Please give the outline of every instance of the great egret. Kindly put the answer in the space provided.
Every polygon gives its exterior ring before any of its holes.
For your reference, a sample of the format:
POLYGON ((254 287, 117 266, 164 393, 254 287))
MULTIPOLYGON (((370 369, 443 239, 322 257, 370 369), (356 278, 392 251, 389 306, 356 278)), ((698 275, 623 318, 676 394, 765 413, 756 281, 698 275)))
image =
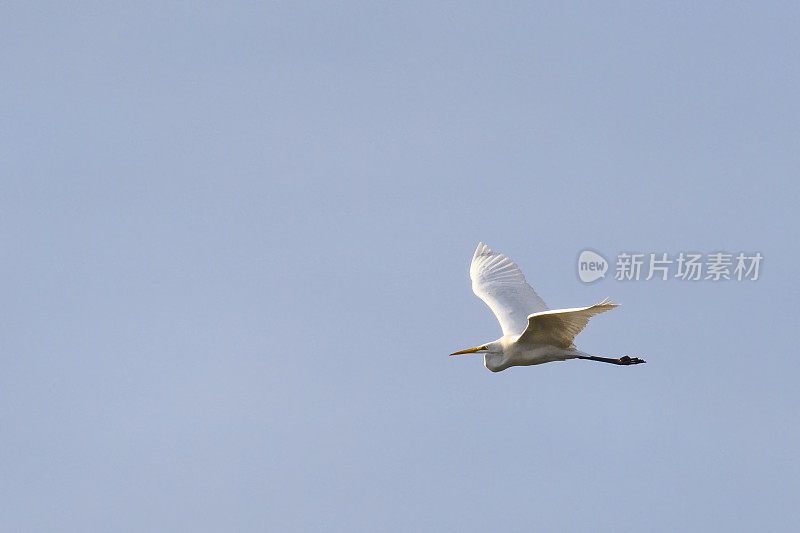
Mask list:
POLYGON ((627 357, 611 358, 593 356, 577 349, 573 342, 576 335, 582 331, 592 316, 613 309, 619 305, 606 299, 590 307, 550 310, 529 284, 516 264, 506 255, 493 251, 480 242, 469 265, 473 292, 488 305, 500 323, 504 335, 497 340, 477 347, 456 352, 450 355, 474 353, 484 353, 484 365, 495 373, 513 366, 525 366, 576 358, 622 365, 645 363, 642 359, 627 357))

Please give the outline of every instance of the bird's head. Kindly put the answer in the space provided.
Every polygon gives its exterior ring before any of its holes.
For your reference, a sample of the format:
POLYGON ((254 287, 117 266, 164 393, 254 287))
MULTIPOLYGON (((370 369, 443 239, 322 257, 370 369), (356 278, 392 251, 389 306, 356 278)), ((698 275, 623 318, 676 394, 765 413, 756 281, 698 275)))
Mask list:
POLYGON ((451 356, 456 355, 475 353, 483 354, 502 353, 502 347, 499 342, 495 341, 473 348, 463 350, 452 353, 451 356))

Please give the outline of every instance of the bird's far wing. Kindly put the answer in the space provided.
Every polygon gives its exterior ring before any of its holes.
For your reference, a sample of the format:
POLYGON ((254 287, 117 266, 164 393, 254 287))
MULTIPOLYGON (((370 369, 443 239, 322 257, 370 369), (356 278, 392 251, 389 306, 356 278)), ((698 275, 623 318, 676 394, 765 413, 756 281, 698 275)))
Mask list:
POLYGON ((517 342, 538 345, 550 345, 565 349, 570 347, 578 333, 582 331, 592 316, 596 315, 615 308, 619 305, 614 303, 607 299, 589 307, 580 308, 562 309, 536 313, 529 316, 527 328, 517 342))
POLYGON ((504 335, 521 334, 528 325, 527 315, 548 310, 546 304, 526 281, 524 275, 515 263, 507 255, 494 252, 482 243, 479 243, 472 260, 470 270, 473 292, 488 305, 500 323, 504 335))

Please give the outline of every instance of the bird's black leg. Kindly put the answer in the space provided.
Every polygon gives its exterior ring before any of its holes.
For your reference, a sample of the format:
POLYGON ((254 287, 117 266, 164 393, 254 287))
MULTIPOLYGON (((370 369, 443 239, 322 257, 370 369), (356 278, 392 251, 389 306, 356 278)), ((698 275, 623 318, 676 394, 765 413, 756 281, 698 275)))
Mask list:
POLYGON ((623 356, 617 359, 592 356, 577 356, 577 358, 609 363, 613 364, 622 365, 630 365, 643 363, 647 362, 638 358, 632 358, 628 356, 623 356))

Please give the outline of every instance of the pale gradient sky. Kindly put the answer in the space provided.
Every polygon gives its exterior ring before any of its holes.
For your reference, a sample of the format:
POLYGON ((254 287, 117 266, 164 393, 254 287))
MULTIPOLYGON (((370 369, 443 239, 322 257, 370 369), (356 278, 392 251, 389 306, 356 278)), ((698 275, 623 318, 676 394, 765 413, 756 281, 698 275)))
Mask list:
POLYGON ((791 531, 800 520, 798 300, 800 163, 800 10, 795 3, 566 3, 268 2, 4 3, 0 20, 0 228, 3 319, 0 323, 0 530, 13 531, 791 531), (649 364, 626 368, 575 360, 490 374, 477 357, 447 358, 447 353, 497 338, 500 327, 470 290, 467 264, 479 239, 512 256, 550 307, 584 306, 610 295, 624 307, 596 318, 578 338, 579 348, 601 355, 643 355, 649 364), (759 251, 766 257, 757 283, 578 281, 574 260, 585 247, 605 252, 759 251))

